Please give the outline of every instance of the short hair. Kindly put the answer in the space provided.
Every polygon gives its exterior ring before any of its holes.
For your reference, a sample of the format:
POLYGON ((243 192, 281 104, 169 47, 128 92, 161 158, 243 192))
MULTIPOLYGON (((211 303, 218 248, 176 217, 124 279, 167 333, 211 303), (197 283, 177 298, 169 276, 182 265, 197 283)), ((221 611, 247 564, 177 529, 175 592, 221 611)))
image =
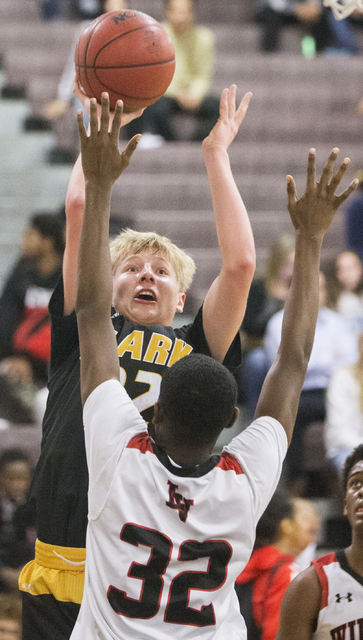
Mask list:
POLYGON ((175 363, 171 368, 166 370, 162 378, 159 399, 160 406, 169 420, 176 433, 180 433, 180 441, 198 444, 212 442, 228 424, 232 417, 237 401, 237 384, 232 374, 221 364, 209 356, 198 354, 191 354, 175 363))
POLYGON ((0 473, 2 473, 7 466, 15 462, 24 462, 29 465, 30 470, 32 467, 31 460, 27 453, 23 450, 19 448, 11 448, 3 450, 0 454, 0 473))
POLYGON ((195 265, 194 261, 191 257, 178 247, 168 238, 153 232, 141 232, 128 228, 120 232, 116 238, 110 244, 112 273, 115 274, 119 262, 126 257, 145 251, 155 254, 159 254, 164 258, 169 261, 175 271, 180 292, 185 293, 190 286, 195 272, 195 265))
POLYGON ((30 219, 29 226, 35 228, 43 237, 52 239, 55 251, 59 253, 63 253, 65 244, 64 226, 60 215, 46 212, 34 213, 30 219))
POLYGON ((346 491, 347 487, 348 481, 349 476, 352 469, 359 461, 363 460, 363 444, 360 444, 354 449, 350 455, 346 458, 342 474, 342 479, 344 491, 346 491))
POLYGON ((273 496, 266 509, 262 515, 256 527, 256 539, 255 548, 260 548, 267 545, 273 544, 278 539, 280 524, 285 518, 292 519, 295 517, 295 506, 292 498, 286 493, 284 491, 278 490, 273 496))

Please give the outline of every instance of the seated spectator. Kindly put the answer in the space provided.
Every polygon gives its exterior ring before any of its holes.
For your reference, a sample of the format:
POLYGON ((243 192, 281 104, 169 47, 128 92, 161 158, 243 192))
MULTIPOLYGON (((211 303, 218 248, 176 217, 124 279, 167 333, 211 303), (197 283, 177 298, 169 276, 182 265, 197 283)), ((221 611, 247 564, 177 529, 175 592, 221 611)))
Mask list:
POLYGON ((293 271, 295 244, 294 237, 285 233, 271 245, 268 258, 265 277, 256 278, 252 283, 247 303, 246 313, 241 328, 243 346, 246 353, 239 381, 240 399, 244 405, 249 418, 252 418, 262 385, 269 366, 266 353, 263 347, 266 328, 269 319, 278 311, 283 308, 290 286, 293 271))
POLYGON ((0 594, 0 640, 21 640, 22 603, 20 597, 18 596, 7 594, 0 594))
POLYGON ((244 570, 237 579, 235 587, 240 603, 240 609, 246 623, 248 640, 274 640, 278 628, 280 617, 280 608, 283 596, 292 579, 300 572, 299 566, 295 563, 295 559, 311 544, 315 546, 320 526, 320 521, 314 502, 297 498, 291 498, 282 492, 278 491, 274 495, 266 510, 259 521, 256 530, 256 541, 253 553, 244 570))
POLYGON ((20 449, 6 449, 0 455, 0 592, 18 592, 18 577, 23 566, 34 557, 35 543, 35 536, 34 517, 26 503, 26 496, 30 485, 32 474, 32 465, 26 453, 20 449))
POLYGON ((58 215, 47 213, 40 213, 33 215, 23 236, 21 246, 21 255, 6 282, 0 298, 0 418, 14 422, 25 423, 35 421, 36 392, 47 385, 48 365, 50 354, 50 324, 48 310, 48 302, 61 273, 64 242, 64 234, 63 223, 58 215))
MULTIPOLYGON (((218 119, 219 115, 219 98, 209 93, 214 62, 214 34, 210 29, 204 26, 194 25, 194 10, 192 0, 166 0, 166 13, 167 19, 162 25, 171 38, 175 49, 176 67, 173 79, 164 96, 155 103, 147 108, 140 120, 135 121, 127 128, 127 133, 151 132, 167 141, 174 141, 180 139, 172 118, 175 114, 182 113, 194 115, 197 124, 196 129, 192 135, 192 140, 201 141, 207 136, 218 119)), ((145 141, 151 139, 144 136, 141 146, 145 146, 145 141)))
POLYGON ((348 19, 337 21, 330 9, 322 6, 321 0, 257 0, 256 17, 261 24, 262 29, 261 40, 261 50, 267 52, 279 51, 281 44, 281 35, 283 27, 288 24, 300 24, 304 29, 306 33, 312 36, 315 42, 316 52, 332 53, 336 52, 356 54, 361 51, 355 40, 355 37, 348 19))
POLYGON ((363 270, 361 261, 358 255, 351 251, 345 251, 340 253, 337 257, 331 274, 327 275, 327 306, 336 311, 345 317, 352 331, 358 340, 359 336, 363 330, 363 270))
MULTIPOLYGON (((332 375, 337 369, 354 363, 358 356, 358 349, 356 339, 352 334, 344 318, 337 313, 326 307, 326 291, 324 274, 320 272, 320 306, 316 328, 314 343, 302 391, 293 437, 285 459, 284 468, 291 493, 304 496, 307 488, 308 475, 304 469, 304 455, 303 438, 306 427, 312 422, 325 420, 325 394, 332 375)), ((272 362, 277 353, 281 337, 281 330, 284 311, 280 311, 271 318, 267 326, 265 340, 265 345, 268 361, 272 362)))
POLYGON ((338 471, 342 468, 346 458, 352 449, 363 443, 363 332, 359 339, 359 358, 357 362, 349 366, 337 370, 332 376, 327 390, 326 403, 325 437, 328 456, 338 471))

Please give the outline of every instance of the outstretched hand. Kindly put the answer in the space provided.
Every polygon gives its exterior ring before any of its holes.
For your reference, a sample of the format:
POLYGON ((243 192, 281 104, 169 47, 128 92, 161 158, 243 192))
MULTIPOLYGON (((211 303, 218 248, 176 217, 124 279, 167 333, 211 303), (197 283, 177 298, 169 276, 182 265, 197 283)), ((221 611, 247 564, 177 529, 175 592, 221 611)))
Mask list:
MULTIPOLYGON (((85 94, 79 85, 79 84, 75 75, 73 82, 73 91, 74 95, 78 98, 88 113, 90 113, 90 105, 91 101, 89 97, 85 94)), ((126 125, 133 120, 141 116, 146 108, 143 108, 136 111, 127 113, 123 112, 121 126, 125 126, 126 125)), ((100 104, 96 101, 97 107, 97 111, 98 117, 100 117, 102 108, 100 104)), ((114 111, 110 111, 110 123, 112 122, 114 115, 114 111)))
POLYGON ((349 158, 345 158, 336 174, 332 177, 336 158, 339 152, 339 148, 334 148, 330 155, 322 173, 320 181, 316 181, 315 168, 315 149, 310 149, 308 162, 306 191, 301 198, 297 197, 295 181, 292 176, 287 175, 288 210, 295 229, 304 231, 312 235, 323 235, 329 227, 336 211, 340 206, 358 186, 358 179, 353 180, 347 189, 339 195, 334 194, 344 175, 350 160, 349 158))
POLYGON ((220 102, 220 113, 218 121, 203 142, 203 150, 215 147, 220 147, 227 149, 236 136, 240 126, 246 114, 250 100, 252 96, 251 92, 246 93, 239 104, 238 108, 236 108, 236 85, 231 85, 231 88, 223 90, 220 102))
POLYGON ((103 92, 102 97, 100 126, 97 109, 97 102, 95 98, 90 99, 90 135, 88 136, 84 126, 82 109, 77 112, 77 119, 81 145, 82 166, 86 182, 90 180, 103 187, 109 188, 128 166, 132 155, 136 148, 141 135, 134 136, 127 145, 125 150, 120 153, 118 145, 123 109, 122 100, 117 101, 111 126, 110 121, 109 95, 103 92))

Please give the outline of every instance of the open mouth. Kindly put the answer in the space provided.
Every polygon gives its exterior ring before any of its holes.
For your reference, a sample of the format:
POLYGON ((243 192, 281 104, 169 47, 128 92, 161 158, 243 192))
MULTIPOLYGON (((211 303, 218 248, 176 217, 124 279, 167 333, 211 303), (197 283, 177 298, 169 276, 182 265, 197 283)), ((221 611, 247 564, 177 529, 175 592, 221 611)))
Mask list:
POLYGON ((141 291, 137 296, 137 299, 147 301, 155 301, 155 297, 152 291, 148 291, 144 290, 145 291, 141 291))

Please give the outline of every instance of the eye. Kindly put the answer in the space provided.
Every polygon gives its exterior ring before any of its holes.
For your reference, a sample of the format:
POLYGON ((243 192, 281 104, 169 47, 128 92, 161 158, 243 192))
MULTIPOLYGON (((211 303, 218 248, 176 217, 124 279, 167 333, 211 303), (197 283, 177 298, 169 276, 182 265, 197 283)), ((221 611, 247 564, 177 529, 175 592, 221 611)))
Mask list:
POLYGON ((161 275, 167 275, 167 271, 163 268, 159 268, 161 269, 158 269, 158 273, 161 275))

